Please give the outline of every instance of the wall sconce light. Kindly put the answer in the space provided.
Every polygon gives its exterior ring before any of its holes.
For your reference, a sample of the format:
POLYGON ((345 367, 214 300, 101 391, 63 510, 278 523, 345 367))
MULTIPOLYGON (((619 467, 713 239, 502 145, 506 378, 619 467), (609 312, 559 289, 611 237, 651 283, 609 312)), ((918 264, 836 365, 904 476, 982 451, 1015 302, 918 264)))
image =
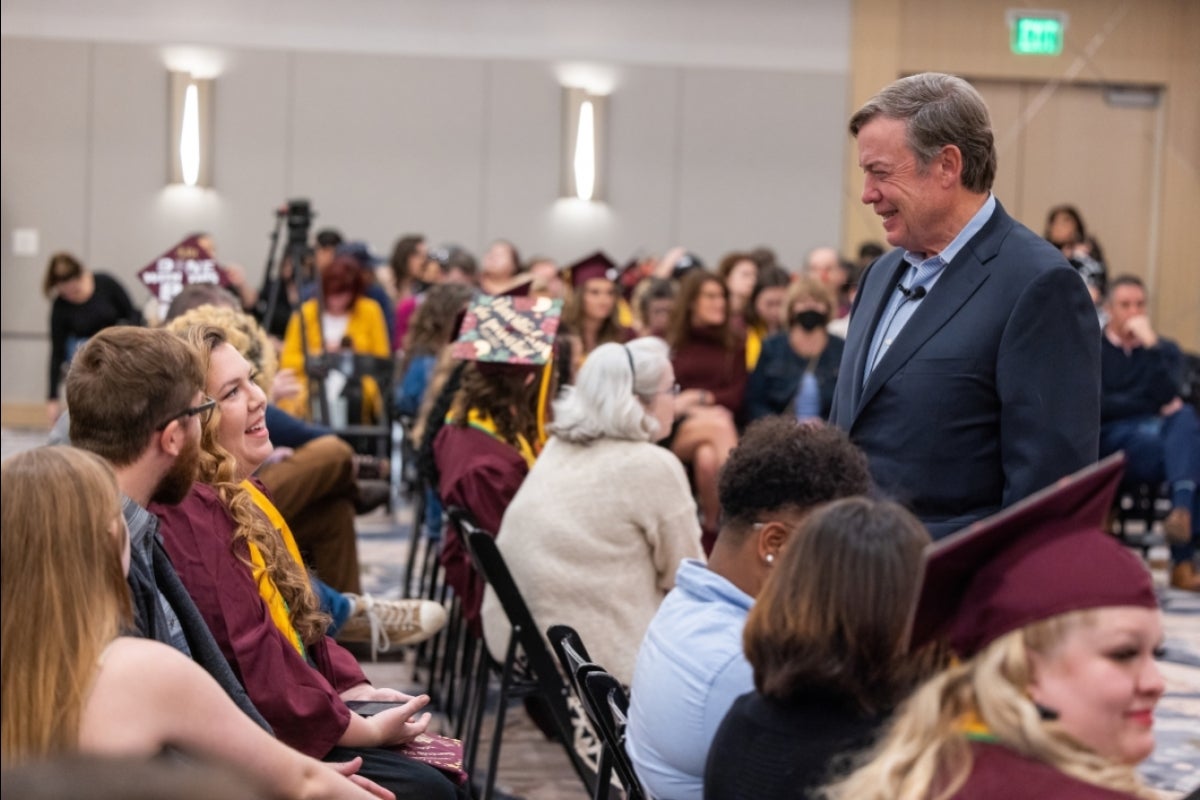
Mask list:
POLYGON ((170 182, 191 186, 210 187, 212 183, 211 176, 211 111, 212 79, 199 79, 186 72, 170 72, 169 76, 170 82, 170 134, 168 149, 170 182))
POLYGON ((603 133, 607 107, 607 97, 591 93, 581 88, 564 88, 564 128, 562 170, 562 196, 589 201, 600 201, 604 199, 603 159, 605 140, 603 133))

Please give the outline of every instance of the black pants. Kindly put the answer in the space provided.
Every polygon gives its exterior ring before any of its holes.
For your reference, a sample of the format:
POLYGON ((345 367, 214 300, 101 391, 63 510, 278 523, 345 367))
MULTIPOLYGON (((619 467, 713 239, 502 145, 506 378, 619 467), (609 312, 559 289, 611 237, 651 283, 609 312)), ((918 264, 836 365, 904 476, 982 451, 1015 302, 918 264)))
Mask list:
POLYGON ((334 747, 322 760, 328 762, 344 762, 360 756, 363 762, 358 774, 371 780, 394 793, 398 800, 459 800, 470 795, 461 793, 448 777, 429 765, 413 760, 391 750, 379 748, 354 748, 334 747))

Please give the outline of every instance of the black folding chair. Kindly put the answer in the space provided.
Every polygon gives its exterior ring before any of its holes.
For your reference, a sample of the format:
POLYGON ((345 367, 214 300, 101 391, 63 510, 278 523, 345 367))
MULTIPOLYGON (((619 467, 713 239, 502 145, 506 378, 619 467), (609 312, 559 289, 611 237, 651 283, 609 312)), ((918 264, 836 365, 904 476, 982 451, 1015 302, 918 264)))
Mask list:
POLYGON ((607 800, 610 792, 613 763, 613 756, 607 744, 599 735, 600 723, 593 716, 585 698, 582 683, 588 674, 604 671, 602 667, 592 661, 579 635, 571 626, 559 624, 548 628, 547 636, 564 672, 568 677, 572 689, 588 717, 589 722, 601 744, 595 785, 593 795, 594 800, 607 800))
POLYGON ((579 680, 583 691, 584 701, 590 717, 594 720, 604 748, 625 791, 627 800, 644 800, 646 796, 627 753, 625 746, 625 732, 627 723, 628 697, 624 688, 614 676, 604 670, 591 670, 581 675, 579 680))
MULTIPOLYGON (((568 688, 562 679, 538 628, 491 535, 465 519, 460 520, 475 567, 495 593, 512 628, 502 663, 488 657, 489 667, 500 674, 497 707, 483 799, 488 800, 493 796, 505 718, 509 701, 515 697, 537 696, 546 705, 555 732, 561 740, 570 762, 589 793, 594 792, 595 775, 573 747, 574 731, 567 702, 568 688), (519 655, 523 657, 523 668, 519 667, 519 655)), ((477 696, 470 704, 473 727, 471 735, 477 738, 487 697, 477 696)))

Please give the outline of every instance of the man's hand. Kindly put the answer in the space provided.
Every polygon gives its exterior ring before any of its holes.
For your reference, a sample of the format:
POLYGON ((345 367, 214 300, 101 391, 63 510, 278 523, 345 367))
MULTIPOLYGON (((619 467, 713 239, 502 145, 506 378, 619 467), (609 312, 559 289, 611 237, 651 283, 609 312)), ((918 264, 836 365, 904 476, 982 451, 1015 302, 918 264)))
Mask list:
POLYGON ((1134 341, 1144 347, 1152 347, 1157 344, 1158 338, 1151 325, 1147 315, 1137 315, 1128 320, 1123 333, 1126 339, 1134 341))

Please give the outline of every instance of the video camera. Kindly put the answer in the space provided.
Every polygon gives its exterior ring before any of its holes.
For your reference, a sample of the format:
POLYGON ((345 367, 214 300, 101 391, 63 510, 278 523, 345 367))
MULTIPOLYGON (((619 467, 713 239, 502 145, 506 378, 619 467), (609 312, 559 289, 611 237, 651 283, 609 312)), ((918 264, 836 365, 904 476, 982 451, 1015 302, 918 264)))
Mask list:
POLYGON ((308 237, 314 215, 312 211, 310 201, 306 199, 292 199, 287 202, 285 214, 287 222, 288 233, 287 250, 291 251, 298 249, 306 249, 308 245, 308 237))

